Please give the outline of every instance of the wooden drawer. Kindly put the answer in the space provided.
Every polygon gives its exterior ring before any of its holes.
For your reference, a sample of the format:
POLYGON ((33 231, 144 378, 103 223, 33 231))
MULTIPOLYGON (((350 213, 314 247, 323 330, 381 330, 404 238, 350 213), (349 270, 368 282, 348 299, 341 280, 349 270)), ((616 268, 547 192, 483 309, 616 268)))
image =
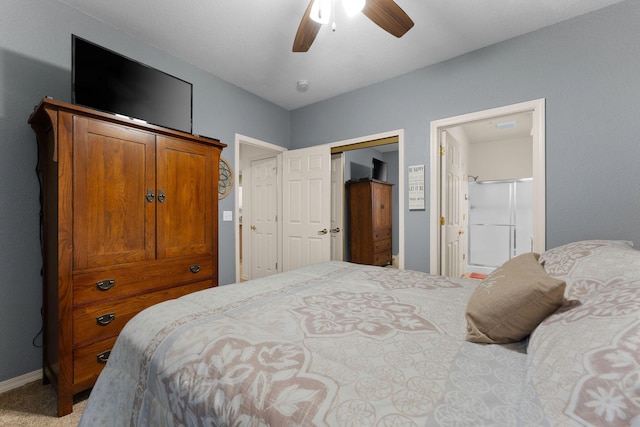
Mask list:
POLYGON ((143 293, 172 284, 188 283, 210 279, 217 285, 217 277, 214 277, 213 257, 207 256, 195 258, 172 260, 164 260, 153 262, 138 263, 102 269, 97 269, 85 272, 75 272, 73 277, 74 283, 74 305, 115 299, 125 296, 143 293), (107 290, 102 290, 97 287, 99 282, 107 290))
POLYGON ((378 253, 374 254, 374 265, 383 266, 389 265, 392 261, 391 257, 391 253, 390 251, 386 253, 378 253))
POLYGON ((385 240, 376 241, 373 243, 374 249, 374 253, 391 251, 392 247, 392 243, 391 239, 387 239, 385 240))
POLYGON ((185 285, 148 293, 134 297, 101 303, 82 306, 74 310, 73 339, 75 345, 86 341, 107 338, 118 334, 127 322, 136 314, 146 308, 163 301, 176 298, 193 292, 212 287, 212 281, 206 281, 193 284, 185 285))
POLYGON ((388 228, 386 229, 373 230, 373 240, 375 241, 382 240, 391 239, 391 229, 388 228))
POLYGON ((106 363, 98 360, 98 356, 106 352, 111 350, 116 340, 116 336, 87 346, 76 349, 73 352, 74 357, 73 384, 88 384, 92 385, 96 380, 106 363))

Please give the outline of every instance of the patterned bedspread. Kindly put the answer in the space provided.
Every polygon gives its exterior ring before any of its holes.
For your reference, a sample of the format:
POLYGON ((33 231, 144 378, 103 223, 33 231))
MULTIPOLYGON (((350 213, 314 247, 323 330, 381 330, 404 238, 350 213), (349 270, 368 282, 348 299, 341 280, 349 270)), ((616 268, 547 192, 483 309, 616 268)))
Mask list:
MULTIPOLYGON (((477 280, 445 278, 412 271, 330 262, 252 281, 206 290, 151 307, 132 319, 122 332, 91 395, 80 425, 115 426, 387 426, 580 425, 565 409, 575 404, 572 389, 593 379, 593 372, 573 372, 560 379, 562 390, 535 387, 541 378, 555 375, 549 360, 537 371, 527 366, 532 362, 526 353, 527 342, 508 345, 473 344, 465 341, 466 327, 464 314, 467 300, 477 285, 477 280)), ((611 342, 628 339, 627 335, 611 338, 611 342)))

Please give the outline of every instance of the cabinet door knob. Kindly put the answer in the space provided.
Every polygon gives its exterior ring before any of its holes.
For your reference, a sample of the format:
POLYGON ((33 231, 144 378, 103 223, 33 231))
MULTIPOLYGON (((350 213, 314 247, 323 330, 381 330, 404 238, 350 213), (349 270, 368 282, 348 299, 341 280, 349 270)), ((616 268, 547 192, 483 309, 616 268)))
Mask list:
POLYGON ((115 318, 115 313, 109 313, 96 317, 96 323, 101 326, 105 326, 112 322, 115 318))
POLYGON ((147 201, 152 203, 155 197, 153 189, 147 189, 146 198, 147 201))
POLYGON ((115 284, 115 280, 113 279, 106 279, 108 280, 103 280, 96 283, 96 287, 97 289, 102 291, 106 291, 112 288, 115 284))
POLYGON ((101 353, 96 356, 97 360, 97 362, 103 364, 107 363, 108 359, 110 355, 111 350, 107 350, 107 351, 101 353))
POLYGON ((158 202, 163 203, 165 203, 164 202, 166 198, 166 194, 165 194, 164 190, 160 189, 158 192, 158 202))
POLYGON ((192 273, 198 273, 201 269, 201 265, 197 264, 194 264, 189 267, 189 268, 192 273))

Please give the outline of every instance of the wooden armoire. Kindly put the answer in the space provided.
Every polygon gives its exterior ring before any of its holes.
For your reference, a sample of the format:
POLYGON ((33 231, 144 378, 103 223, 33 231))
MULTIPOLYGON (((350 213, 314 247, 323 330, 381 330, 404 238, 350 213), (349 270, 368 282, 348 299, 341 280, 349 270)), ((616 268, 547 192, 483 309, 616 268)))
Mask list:
POLYGON ((45 98, 30 116, 29 123, 37 134, 38 148, 38 173, 41 183, 41 216, 43 259, 43 360, 44 380, 52 383, 58 394, 58 416, 72 412, 73 395, 92 386, 103 368, 118 334, 129 319, 147 306, 218 285, 217 261, 218 163, 223 144, 216 140, 196 136, 45 98))
POLYGON ((374 180, 347 181, 349 232, 349 261, 354 263, 384 266, 392 264, 392 184, 374 180))

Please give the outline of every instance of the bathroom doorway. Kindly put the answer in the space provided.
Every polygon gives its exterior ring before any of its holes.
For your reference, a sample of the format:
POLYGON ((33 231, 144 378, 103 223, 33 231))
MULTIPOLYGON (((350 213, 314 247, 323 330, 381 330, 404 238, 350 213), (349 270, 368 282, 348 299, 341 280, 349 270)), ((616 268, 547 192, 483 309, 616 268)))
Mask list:
MULTIPOLYGON (((530 117, 531 145, 529 149, 531 154, 530 161, 532 184, 532 218, 531 247, 534 252, 541 252, 545 250, 545 155, 545 129, 544 99, 531 101, 440 120, 431 123, 430 228, 430 270, 431 274, 460 275, 466 271, 469 254, 467 248, 461 251, 452 251, 446 238, 447 225, 454 220, 446 217, 447 208, 458 203, 462 208, 458 210, 460 216, 465 215, 457 233, 449 233, 468 243, 468 182, 472 174, 468 172, 468 156, 466 165, 462 165, 464 179, 460 180, 459 200, 454 202, 449 198, 449 194, 457 194, 447 188, 446 157, 447 147, 446 141, 447 135, 455 134, 457 140, 471 150, 471 144, 459 130, 463 126, 487 126, 487 129, 501 126, 507 129, 514 117, 530 117)), ((513 163, 509 153, 504 151, 499 153, 501 166, 508 167, 513 163)), ((490 175, 485 173, 487 180, 491 180, 490 175)), ((461 161, 465 162, 464 156, 461 161)))

